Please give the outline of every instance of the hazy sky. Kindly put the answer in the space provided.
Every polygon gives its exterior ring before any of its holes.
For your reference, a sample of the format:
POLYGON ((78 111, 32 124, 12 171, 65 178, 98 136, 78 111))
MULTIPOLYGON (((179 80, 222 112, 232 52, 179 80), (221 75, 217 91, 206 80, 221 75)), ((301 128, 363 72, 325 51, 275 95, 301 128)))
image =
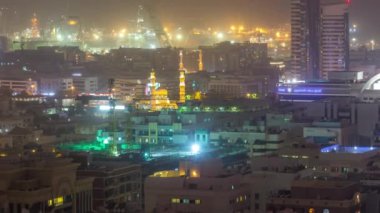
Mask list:
MULTIPOLYGON (((163 23, 168 24, 182 25, 191 27, 199 25, 205 27, 209 25, 223 27, 235 23, 243 23, 247 25, 250 23, 254 26, 259 25, 263 25, 280 26, 289 22, 290 14, 289 15, 290 0, 144 0, 155 2, 158 13, 163 23)), ((18 11, 17 21, 18 25, 26 25, 28 20, 34 11, 37 13, 42 22, 48 18, 55 18, 61 15, 75 15, 80 16, 83 22, 87 25, 94 26, 98 25, 116 27, 122 26, 127 22, 136 17, 137 6, 141 0, 0 0, 0 6, 4 5, 18 11)), ((380 4, 380 0, 352 0, 351 15, 351 21, 359 25, 359 28, 365 38, 374 38, 380 40, 380 16, 379 12, 380 4)))

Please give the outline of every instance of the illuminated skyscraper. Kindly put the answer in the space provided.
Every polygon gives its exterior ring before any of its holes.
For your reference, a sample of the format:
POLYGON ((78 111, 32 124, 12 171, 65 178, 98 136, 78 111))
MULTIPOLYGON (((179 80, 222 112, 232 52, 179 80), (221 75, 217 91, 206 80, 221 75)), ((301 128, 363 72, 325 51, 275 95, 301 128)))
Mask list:
POLYGON ((349 71, 349 32, 348 9, 348 4, 342 1, 338 2, 327 2, 321 6, 321 40, 320 45, 321 53, 320 57, 321 61, 321 77, 326 79, 328 76, 328 72, 337 71, 349 71))
POLYGON ((292 35, 291 58, 292 56, 291 67, 294 77, 300 79, 319 79, 319 56, 320 48, 319 50, 320 32, 320 0, 291 0, 291 29, 292 35))
POLYGON ((307 80, 311 80, 327 78, 327 72, 334 71, 348 71, 349 34, 348 15, 347 9, 349 4, 346 0, 292 0, 291 3, 292 46, 291 51, 292 58, 291 65, 292 72, 296 78, 307 80))

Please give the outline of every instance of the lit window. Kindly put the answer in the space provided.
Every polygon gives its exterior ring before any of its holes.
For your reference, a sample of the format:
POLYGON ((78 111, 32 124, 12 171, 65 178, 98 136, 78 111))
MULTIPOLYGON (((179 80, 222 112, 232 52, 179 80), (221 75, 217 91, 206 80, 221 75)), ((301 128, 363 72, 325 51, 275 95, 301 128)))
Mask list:
POLYGON ((189 204, 189 199, 183 199, 183 202, 181 203, 188 204, 189 204))
POLYGON ((310 208, 308 212, 309 213, 315 213, 315 209, 314 208, 310 208))
POLYGON ((196 206, 197 205, 201 204, 201 200, 200 199, 196 199, 195 202, 196 206))
POLYGON ((60 206, 63 205, 64 200, 63 196, 59 196, 61 197, 54 198, 53 200, 48 200, 48 206, 54 206, 52 205, 56 206, 60 206))
POLYGON ((173 203, 180 203, 180 199, 178 198, 172 198, 171 201, 173 203))

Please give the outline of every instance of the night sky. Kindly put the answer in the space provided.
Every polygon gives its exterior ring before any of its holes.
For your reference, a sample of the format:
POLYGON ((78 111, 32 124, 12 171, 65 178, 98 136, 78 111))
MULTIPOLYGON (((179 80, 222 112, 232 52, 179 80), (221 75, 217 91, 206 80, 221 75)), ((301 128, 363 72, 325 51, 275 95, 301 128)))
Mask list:
MULTIPOLYGON (((280 26, 289 22, 289 16, 290 0, 149 0, 157 3, 157 11, 165 25, 192 27, 197 26, 206 27, 210 26, 225 27, 235 23, 242 23, 246 25, 260 26, 280 26)), ((18 12, 18 16, 15 20, 17 26, 24 26, 28 24, 27 19, 31 16, 33 12, 37 13, 42 22, 47 18, 56 18, 63 14, 80 16, 85 25, 90 26, 99 26, 111 28, 121 27, 136 17, 136 8, 138 4, 139 0, 0 0, 0 4, 9 7, 18 12)), ((375 38, 380 38, 380 14, 377 12, 380 7, 380 0, 352 0, 351 15, 351 21, 358 25, 361 32, 360 36, 366 39, 375 38)))

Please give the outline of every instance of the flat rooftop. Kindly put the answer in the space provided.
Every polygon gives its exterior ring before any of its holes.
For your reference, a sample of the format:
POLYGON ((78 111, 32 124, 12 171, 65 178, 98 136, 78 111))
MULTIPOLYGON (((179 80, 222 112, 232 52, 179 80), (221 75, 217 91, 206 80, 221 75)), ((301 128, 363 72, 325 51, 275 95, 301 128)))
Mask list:
POLYGON ((350 187, 356 185, 356 184, 357 183, 349 181, 331 180, 324 181, 326 180, 297 180, 292 183, 292 187, 310 188, 314 188, 321 189, 321 188, 328 189, 340 189, 350 187))

